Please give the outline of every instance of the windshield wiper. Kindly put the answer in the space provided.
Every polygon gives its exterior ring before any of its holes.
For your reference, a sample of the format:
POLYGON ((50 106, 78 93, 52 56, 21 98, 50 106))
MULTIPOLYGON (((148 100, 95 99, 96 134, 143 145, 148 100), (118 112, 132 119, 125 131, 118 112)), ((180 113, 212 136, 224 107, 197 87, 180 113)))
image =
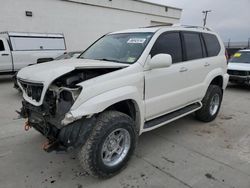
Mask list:
POLYGON ((94 59, 96 60, 103 61, 112 62, 121 63, 125 63, 117 60, 115 60, 104 58, 102 59, 94 59))
MULTIPOLYGON (((118 60, 115 60, 104 58, 100 59, 91 59, 93 60, 102 61, 113 62, 125 64, 129 64, 127 62, 123 62, 118 60)), ((79 59, 86 59, 88 58, 81 57, 80 55, 79 59)))

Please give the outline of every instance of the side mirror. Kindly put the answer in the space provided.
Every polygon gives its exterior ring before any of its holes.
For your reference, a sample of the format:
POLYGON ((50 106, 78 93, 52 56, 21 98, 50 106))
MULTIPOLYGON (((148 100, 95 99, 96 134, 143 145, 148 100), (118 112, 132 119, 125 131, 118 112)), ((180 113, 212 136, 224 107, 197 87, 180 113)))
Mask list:
POLYGON ((157 54, 159 55, 155 55, 151 60, 149 63, 149 67, 151 70, 154 69, 166 68, 171 66, 172 64, 172 59, 171 55, 167 54, 157 54))

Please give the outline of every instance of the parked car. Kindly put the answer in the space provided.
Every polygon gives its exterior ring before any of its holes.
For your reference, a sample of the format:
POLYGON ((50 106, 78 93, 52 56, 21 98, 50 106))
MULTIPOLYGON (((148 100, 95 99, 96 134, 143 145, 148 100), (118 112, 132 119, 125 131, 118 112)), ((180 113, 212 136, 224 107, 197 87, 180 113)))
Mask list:
POLYGON ((64 37, 62 34, 53 34, 31 33, 9 32, 0 32, 0 74, 13 74, 22 68, 27 66, 52 60, 65 52, 66 49, 64 37))
POLYGON ((230 82, 238 84, 243 84, 250 85, 250 49, 246 50, 241 50, 234 54, 232 58, 229 61, 228 69, 228 73, 230 76, 230 82))
POLYGON ((109 177, 114 175, 124 168, 135 149, 138 138, 142 133, 153 130, 189 114, 195 112, 197 119, 206 122, 214 121, 220 109, 223 93, 227 85, 229 77, 227 73, 227 62, 224 44, 217 34, 205 28, 187 27, 153 27, 129 30, 107 34, 92 45, 77 59, 73 59, 36 65, 22 69, 17 75, 19 84, 23 92, 22 108, 19 113, 23 118, 27 118, 26 129, 33 127, 49 140, 44 146, 45 151, 60 150, 68 150, 79 148, 79 161, 85 171, 97 177, 109 177))
MULTIPOLYGON (((47 59, 47 60, 46 62, 45 58, 43 63, 55 60, 60 60, 67 59, 76 58, 83 52, 79 51, 74 51, 70 52, 66 52, 63 54, 59 56, 54 59, 50 58, 52 59, 47 59)), ((12 78, 13 80, 15 90, 16 89, 20 91, 21 91, 17 82, 17 78, 16 76, 18 72, 16 72, 12 78)), ((40 63, 42 63, 41 61, 40 63)))

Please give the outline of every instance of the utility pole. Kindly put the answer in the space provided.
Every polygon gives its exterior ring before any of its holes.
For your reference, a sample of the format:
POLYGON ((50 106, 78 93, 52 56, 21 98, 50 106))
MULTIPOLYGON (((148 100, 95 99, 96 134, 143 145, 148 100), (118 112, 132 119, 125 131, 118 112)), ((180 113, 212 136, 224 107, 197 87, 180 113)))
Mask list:
POLYGON ((228 44, 228 48, 230 48, 231 40, 229 37, 228 44))
POLYGON ((201 12, 205 15, 204 17, 204 21, 203 19, 204 23, 203 26, 206 27, 207 21, 208 12, 209 13, 213 11, 211 10, 205 10, 201 12))
POLYGON ((248 38, 248 49, 250 49, 250 38, 248 38))

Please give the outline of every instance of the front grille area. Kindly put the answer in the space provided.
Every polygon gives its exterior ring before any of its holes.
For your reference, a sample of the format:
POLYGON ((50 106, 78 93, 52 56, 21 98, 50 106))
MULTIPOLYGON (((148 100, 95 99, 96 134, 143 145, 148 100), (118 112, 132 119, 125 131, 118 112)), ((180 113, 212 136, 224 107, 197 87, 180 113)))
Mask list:
POLYGON ((249 75, 250 72, 248 71, 244 71, 232 70, 228 70, 228 74, 230 75, 241 76, 249 76, 250 74, 249 75))
POLYGON ((33 83, 25 81, 18 79, 20 80, 18 80, 26 94, 26 95, 37 102, 39 102, 40 101, 44 85, 40 83, 33 83))

